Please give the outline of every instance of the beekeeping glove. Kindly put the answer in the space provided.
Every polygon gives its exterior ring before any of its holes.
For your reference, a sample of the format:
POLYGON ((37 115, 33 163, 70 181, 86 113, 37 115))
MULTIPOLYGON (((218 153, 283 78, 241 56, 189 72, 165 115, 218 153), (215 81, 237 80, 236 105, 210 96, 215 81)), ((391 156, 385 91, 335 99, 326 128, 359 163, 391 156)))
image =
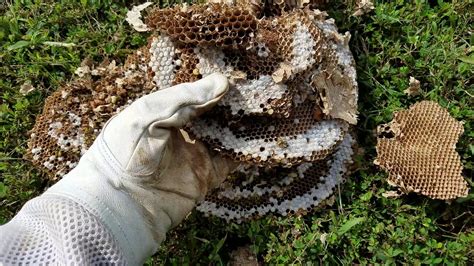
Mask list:
MULTIPOLYGON (((83 156, 77 166, 61 180, 49 189, 41 196, 28 202, 16 217, 8 224, 0 228, 0 237, 7 235, 6 231, 28 230, 21 222, 18 226, 18 220, 39 219, 34 216, 35 210, 46 210, 39 216, 45 216, 47 227, 54 228, 50 234, 51 239, 61 239, 62 246, 56 247, 67 258, 59 262, 81 261, 88 265, 95 258, 89 254, 105 249, 99 257, 106 261, 108 257, 113 258, 112 262, 136 265, 141 263, 155 252, 169 229, 181 222, 210 188, 217 185, 228 174, 232 163, 218 156, 213 155, 198 141, 193 142, 185 138, 179 129, 192 118, 211 108, 220 100, 227 91, 228 85, 226 78, 220 74, 214 74, 196 82, 182 84, 147 95, 136 101, 113 118, 109 120, 91 147, 83 156), (77 252, 88 253, 77 256, 77 252)), ((0 243, 0 254, 9 254, 6 245, 0 243)), ((32 245, 28 237, 22 241, 29 242, 25 245, 32 245)), ((43 227, 34 230, 49 231, 43 227)), ((5 258, 0 255, 0 262, 5 258)), ((37 223, 44 223, 44 219, 37 223)))

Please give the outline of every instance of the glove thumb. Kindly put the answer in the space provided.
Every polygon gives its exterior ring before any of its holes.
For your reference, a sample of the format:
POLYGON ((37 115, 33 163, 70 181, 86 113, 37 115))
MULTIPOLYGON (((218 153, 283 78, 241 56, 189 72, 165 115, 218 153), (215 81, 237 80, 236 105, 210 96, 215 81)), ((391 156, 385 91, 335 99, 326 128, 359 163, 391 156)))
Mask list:
POLYGON ((228 87, 227 79, 221 74, 213 74, 193 83, 185 83, 155 92, 139 99, 108 122, 103 131, 102 137, 110 152, 123 170, 131 175, 140 176, 152 174, 157 168, 165 151, 166 144, 170 136, 169 128, 180 128, 193 118, 212 108, 224 95, 227 91, 228 87))

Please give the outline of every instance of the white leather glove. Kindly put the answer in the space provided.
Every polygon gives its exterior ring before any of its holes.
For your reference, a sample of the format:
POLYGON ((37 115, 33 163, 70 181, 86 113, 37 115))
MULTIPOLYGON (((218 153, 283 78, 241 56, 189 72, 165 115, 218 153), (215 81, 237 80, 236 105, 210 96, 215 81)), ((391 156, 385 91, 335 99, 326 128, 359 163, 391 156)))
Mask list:
POLYGON ((77 166, 60 181, 45 192, 44 196, 58 196, 67 198, 78 203, 95 215, 109 228, 130 264, 135 265, 153 254, 169 229, 178 224, 192 209, 198 200, 202 199, 209 189, 217 185, 227 176, 233 164, 225 159, 211 155, 199 140, 193 143, 185 140, 178 129, 194 117, 211 108, 221 99, 228 89, 228 82, 222 74, 214 74, 196 82, 182 84, 150 94, 139 99, 109 121, 88 151, 84 155, 77 166))

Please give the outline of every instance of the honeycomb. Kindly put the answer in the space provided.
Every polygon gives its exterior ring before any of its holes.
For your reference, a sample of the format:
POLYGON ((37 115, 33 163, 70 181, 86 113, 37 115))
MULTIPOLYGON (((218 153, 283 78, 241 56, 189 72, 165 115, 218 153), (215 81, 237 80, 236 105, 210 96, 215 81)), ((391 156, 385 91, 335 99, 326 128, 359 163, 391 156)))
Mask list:
POLYGON ((193 123, 189 130, 191 134, 207 143, 213 148, 228 156, 244 162, 251 162, 268 166, 285 165, 290 165, 301 162, 309 162, 325 158, 343 138, 348 128, 348 124, 338 120, 319 120, 314 117, 315 105, 307 102, 293 109, 292 117, 282 119, 274 119, 267 117, 246 117, 233 124, 229 124, 227 120, 219 121, 210 116, 201 119, 193 123))
POLYGON ((462 176, 462 164, 459 156, 455 150, 456 143, 463 131, 463 125, 451 117, 447 111, 434 102, 430 101, 423 101, 413 105, 408 109, 396 113, 392 122, 378 127, 377 157, 375 162, 389 173, 388 181, 398 187, 404 192, 416 192, 434 199, 450 200, 459 197, 467 196, 468 192, 467 183, 462 176))
POLYGON ((150 75, 147 62, 151 60, 147 48, 142 48, 129 56, 124 66, 117 66, 115 62, 104 62, 96 67, 85 65, 80 69, 87 69, 83 77, 64 86, 47 98, 42 114, 38 117, 30 135, 26 157, 31 159, 34 164, 48 174, 50 178, 54 180, 60 178, 76 166, 81 155, 85 153, 109 118, 136 99, 156 89, 152 82, 153 77, 150 75))
POLYGON ((244 45, 250 41, 251 35, 257 29, 257 19, 249 10, 235 7, 223 4, 209 4, 207 5, 198 5, 190 7, 186 6, 177 6, 173 8, 161 9, 156 9, 150 12, 146 20, 147 25, 151 28, 158 29, 179 44, 187 44, 199 46, 225 47, 228 46, 240 46, 244 45))
POLYGON ((354 138, 348 133, 334 153, 321 160, 309 163, 303 163, 293 168, 275 168, 267 169, 263 168, 239 170, 246 178, 229 179, 218 189, 209 195, 197 206, 197 210, 207 215, 213 215, 228 220, 239 222, 253 218, 257 218, 272 213, 286 216, 286 215, 309 211, 323 203, 344 180, 344 176, 350 169, 352 162, 354 138))
POLYGON ((81 155, 86 151, 109 118, 143 95, 181 83, 194 81, 216 72, 224 74, 230 81, 230 90, 213 110, 184 127, 190 136, 204 142, 209 148, 240 163, 240 167, 226 182, 199 205, 198 210, 230 220, 241 221, 273 213, 283 215, 304 212, 322 204, 343 180, 352 161, 354 139, 349 132, 357 120, 357 85, 353 58, 348 47, 349 35, 339 34, 332 19, 328 19, 326 13, 312 8, 315 1, 307 5, 307 1, 216 1, 212 3, 190 6, 181 5, 165 9, 154 9, 148 12, 146 28, 154 29, 146 45, 129 56, 123 66, 108 61, 96 66, 86 61, 77 71, 79 76, 50 96, 31 133, 27 157, 39 168, 45 171, 52 180, 60 178, 76 165, 81 155), (275 13, 269 13, 274 6, 280 7, 275 13))

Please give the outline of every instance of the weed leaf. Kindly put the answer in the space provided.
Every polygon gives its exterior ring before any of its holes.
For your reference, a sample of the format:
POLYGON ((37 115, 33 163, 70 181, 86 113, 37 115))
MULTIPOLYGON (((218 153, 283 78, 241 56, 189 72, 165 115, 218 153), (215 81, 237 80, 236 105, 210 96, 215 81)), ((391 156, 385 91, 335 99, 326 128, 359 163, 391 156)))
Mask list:
POLYGON ((6 196, 7 194, 7 188, 1 181, 0 184, 0 198, 2 198, 6 196))
POLYGON ((357 217, 359 218, 354 218, 348 221, 339 228, 337 233, 339 234, 337 235, 342 235, 349 231, 351 228, 360 223, 366 220, 365 219, 364 217, 357 217))
POLYGON ((9 51, 25 47, 29 45, 31 43, 28 41, 21 40, 23 41, 19 41, 12 45, 7 48, 8 52, 9 51))
POLYGON ((472 57, 465 56, 464 57, 460 57, 459 60, 461 60, 463 62, 471 64, 474 64, 474 57, 470 56, 472 57))

